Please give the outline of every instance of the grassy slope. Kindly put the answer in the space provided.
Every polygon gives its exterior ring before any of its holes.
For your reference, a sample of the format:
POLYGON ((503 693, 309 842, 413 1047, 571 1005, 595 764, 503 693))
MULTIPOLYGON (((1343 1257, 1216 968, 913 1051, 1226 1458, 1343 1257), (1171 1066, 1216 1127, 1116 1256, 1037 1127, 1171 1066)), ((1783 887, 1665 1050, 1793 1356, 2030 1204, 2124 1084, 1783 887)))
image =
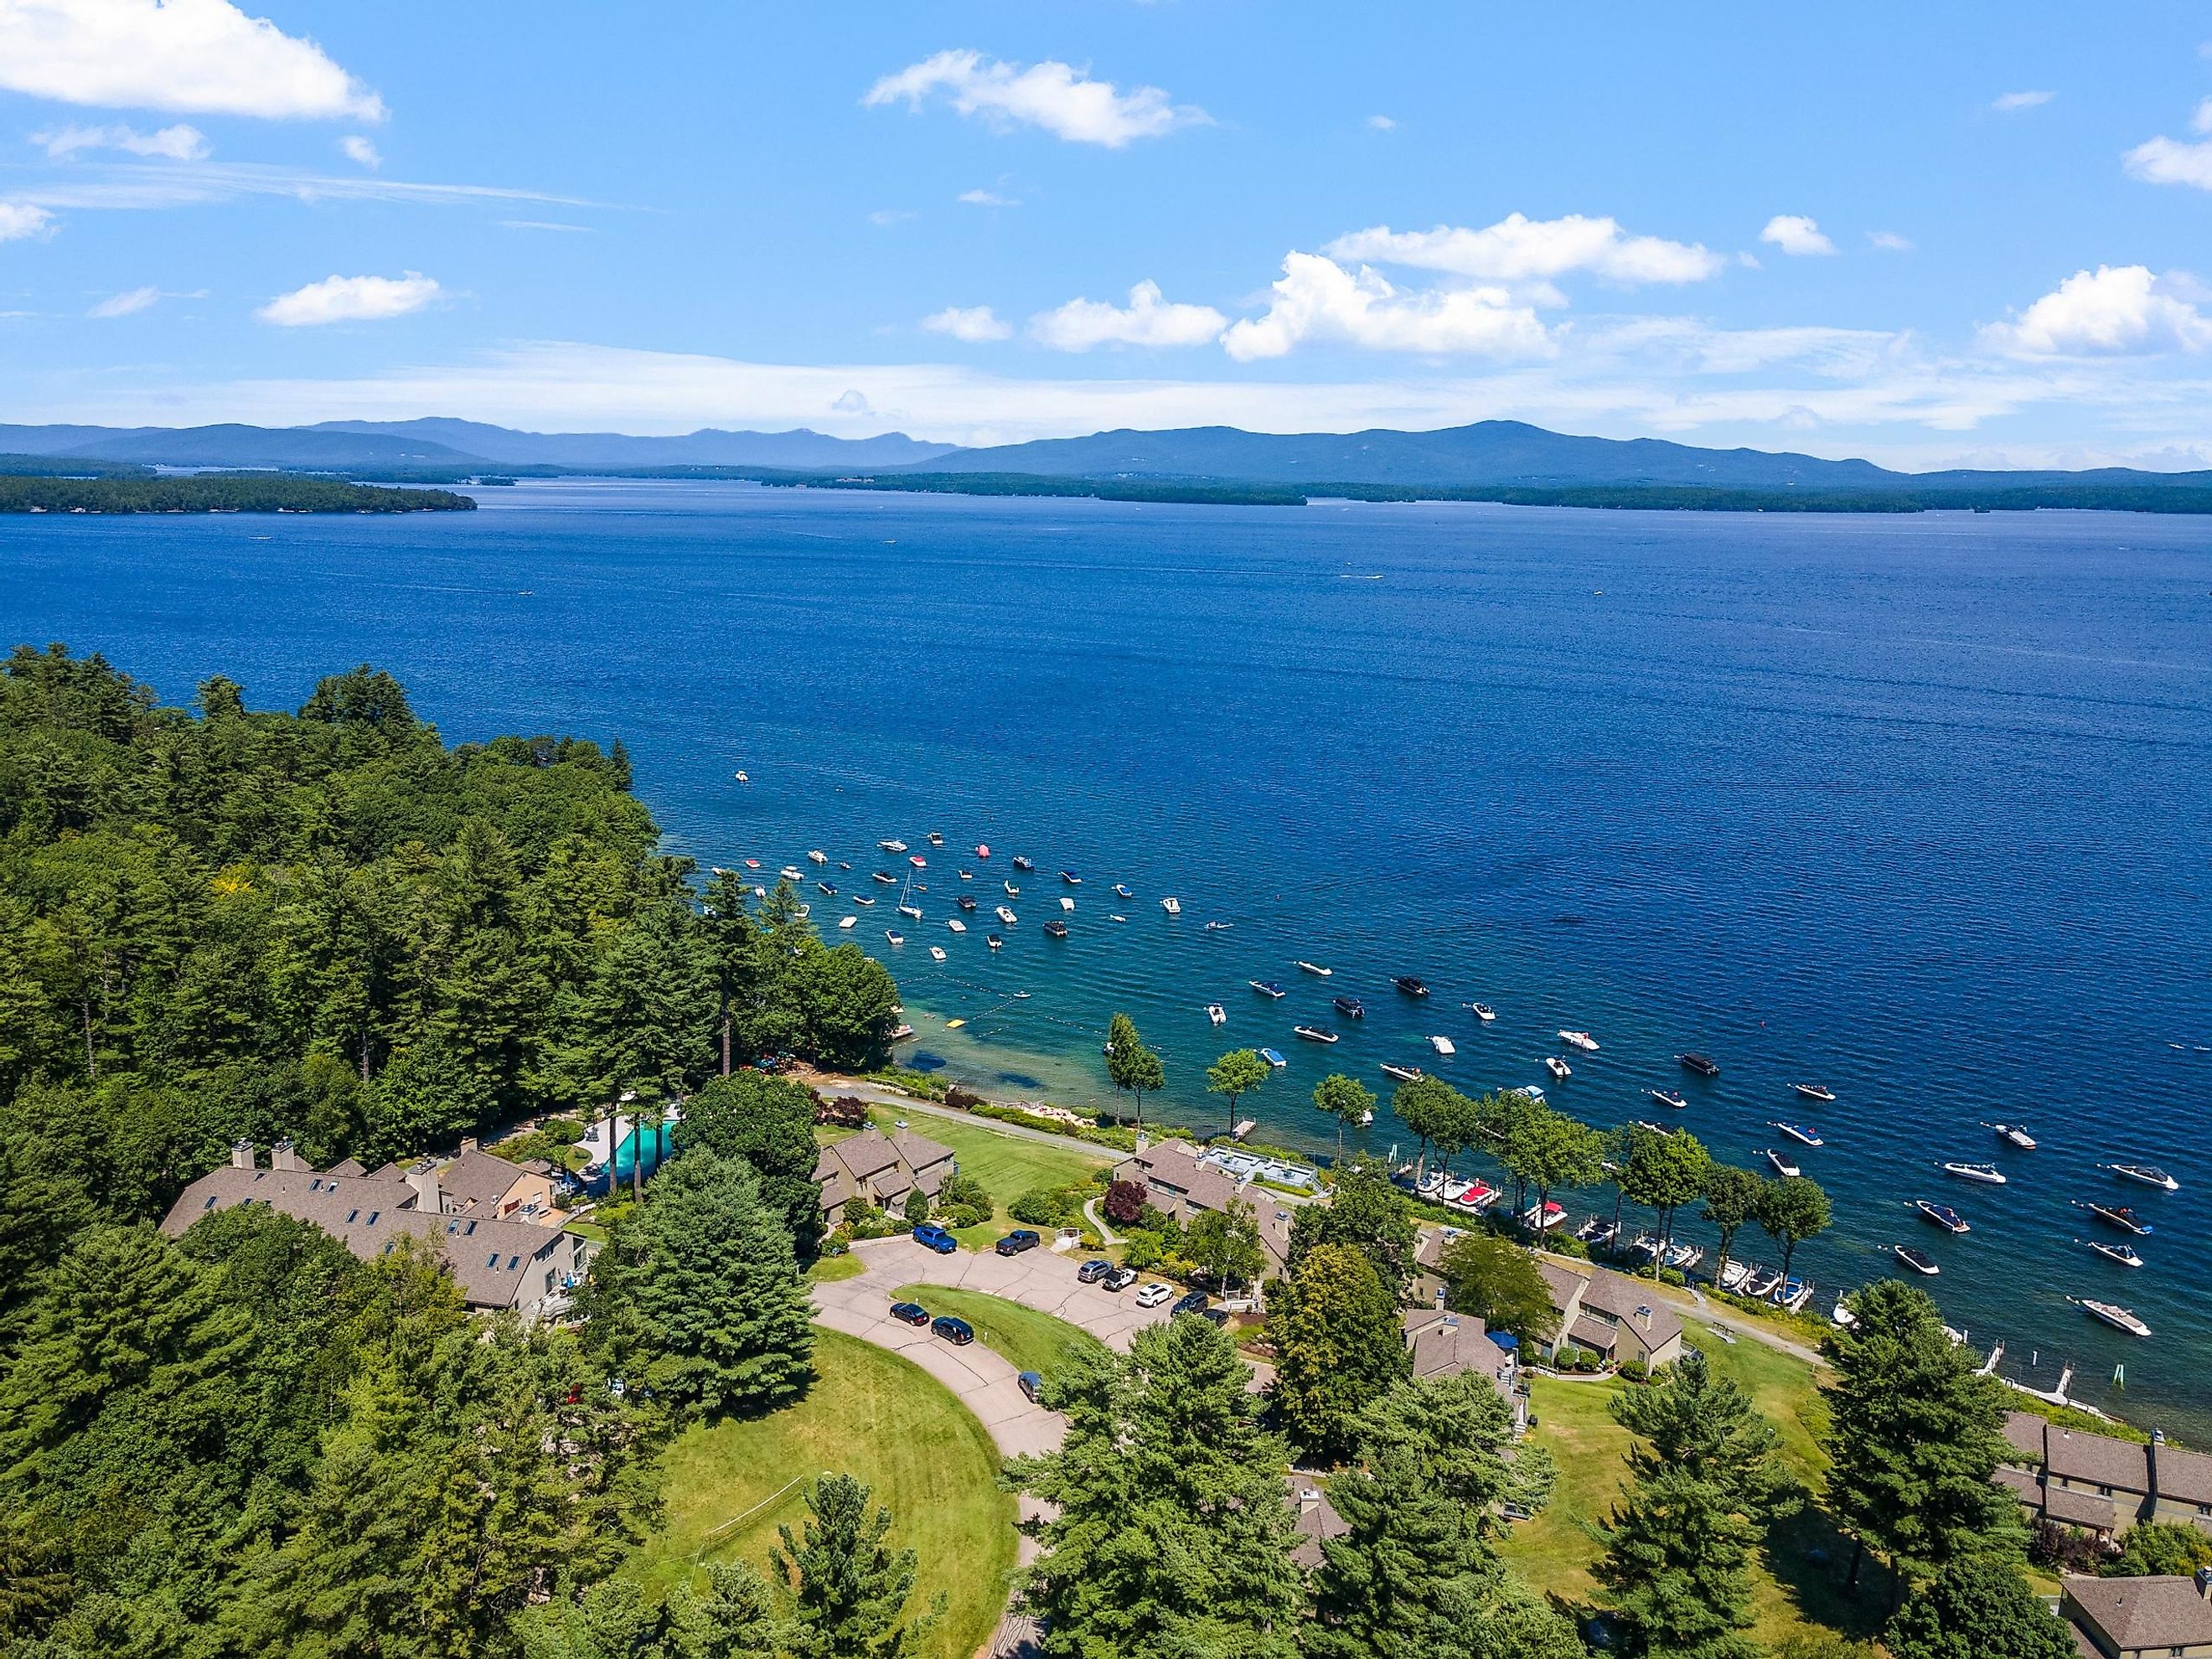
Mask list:
MULTIPOLYGON (((1541 1516, 1516 1528, 1507 1553, 1520 1571, 1539 1588, 1573 1601, 1589 1601, 1596 1589, 1588 1570, 1602 1551, 1589 1529, 1605 1520, 1626 1477, 1623 1459, 1631 1438, 1611 1418, 1607 1407, 1620 1384, 1563 1382, 1539 1376, 1531 1400, 1539 1424, 1532 1438, 1551 1449, 1561 1471, 1554 1502, 1541 1516)), ((1811 1509, 1777 1529, 1764 1564, 1755 1573, 1755 1640, 1765 1647, 1815 1624, 1856 1636, 1870 1635, 1884 1608, 1877 1571, 1856 1599, 1841 1595, 1841 1577, 1850 1552, 1823 1516, 1811 1509), (1806 1559, 1814 1549, 1826 1552, 1825 1567, 1806 1559)), ((1684 1322, 1690 1341, 1711 1356, 1717 1369, 1741 1385, 1782 1436, 1785 1456, 1802 1480, 1816 1488, 1824 1462, 1814 1440, 1826 1419, 1811 1368, 1792 1357, 1750 1340, 1720 1344, 1702 1325, 1684 1322)))
POLYGON ((691 1428, 665 1454, 667 1522, 626 1569, 658 1593, 702 1562, 745 1559, 763 1565, 782 1522, 798 1529, 806 1511, 795 1481, 828 1471, 848 1473, 867 1483, 895 1516, 892 1542, 919 1552, 918 1583, 925 1595, 942 1587, 951 1599, 947 1618, 923 1651, 925 1659, 967 1659, 988 1638, 1004 1606, 1016 1545, 1014 1499, 995 1488, 999 1456, 983 1428, 949 1391, 908 1362, 851 1337, 817 1332, 817 1381, 801 1404, 764 1418, 691 1428))
MULTIPOLYGON (((952 1149, 962 1173, 981 1181, 991 1194, 997 1207, 993 1222, 957 1234, 969 1249, 984 1248, 1017 1224, 1006 1212, 1006 1204, 1033 1188, 1062 1186, 1087 1178, 1112 1163, 1110 1156, 1103 1152, 1097 1157, 1006 1133, 984 1120, 963 1122, 915 1113, 907 1119, 912 1131, 952 1149)), ((888 1133, 898 1114, 880 1109, 872 1115, 888 1133)))
POLYGON ((976 1291, 926 1285, 908 1285, 894 1292, 898 1298, 916 1301, 935 1314, 951 1314, 967 1320, 975 1329, 979 1340, 1022 1370, 1034 1370, 1048 1376, 1078 1356, 1103 1354, 1107 1350, 1098 1340, 1071 1323, 1007 1299, 976 1291))

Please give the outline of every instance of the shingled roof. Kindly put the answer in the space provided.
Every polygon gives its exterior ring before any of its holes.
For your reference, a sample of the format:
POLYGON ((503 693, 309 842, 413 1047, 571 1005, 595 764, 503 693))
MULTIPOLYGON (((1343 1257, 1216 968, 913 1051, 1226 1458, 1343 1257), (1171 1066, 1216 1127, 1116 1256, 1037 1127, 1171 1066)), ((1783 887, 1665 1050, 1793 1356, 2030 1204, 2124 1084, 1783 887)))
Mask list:
POLYGON ((2176 1650, 2212 1642, 2212 1606, 2191 1578, 2176 1577, 2098 1578, 2069 1577, 2063 1582, 2067 1598, 2106 1638, 2111 1650, 2176 1650))
POLYGON ((2045 1435, 2046 1472, 2052 1479, 2103 1487, 2139 1497, 2150 1491, 2149 1450, 2146 1445, 2105 1436, 2052 1426, 2045 1435))

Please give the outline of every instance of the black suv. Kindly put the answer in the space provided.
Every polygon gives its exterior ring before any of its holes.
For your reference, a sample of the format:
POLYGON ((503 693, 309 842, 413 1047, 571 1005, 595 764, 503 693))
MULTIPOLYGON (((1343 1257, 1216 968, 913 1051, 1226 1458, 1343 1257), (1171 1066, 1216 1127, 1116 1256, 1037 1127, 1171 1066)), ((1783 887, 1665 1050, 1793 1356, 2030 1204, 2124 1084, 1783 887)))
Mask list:
POLYGON ((1039 1247, 1042 1243, 1041 1237, 1036 1231, 1028 1229, 1017 1229, 999 1240, 994 1247, 996 1252, 1000 1256, 1010 1257, 1039 1247))
POLYGON ((975 1340, 974 1328, 965 1320, 948 1315, 937 1316, 932 1322, 933 1334, 958 1346, 967 1346, 975 1340))
POLYGON ((1204 1313, 1207 1310, 1208 1299, 1205 1292, 1194 1291, 1187 1294, 1176 1301, 1170 1309, 1170 1316, 1187 1314, 1204 1313))
POLYGON ((1108 1278, 1115 1271, 1115 1263, 1104 1259, 1093 1259, 1085 1262, 1078 1271, 1079 1282, 1085 1284, 1096 1284, 1108 1278))

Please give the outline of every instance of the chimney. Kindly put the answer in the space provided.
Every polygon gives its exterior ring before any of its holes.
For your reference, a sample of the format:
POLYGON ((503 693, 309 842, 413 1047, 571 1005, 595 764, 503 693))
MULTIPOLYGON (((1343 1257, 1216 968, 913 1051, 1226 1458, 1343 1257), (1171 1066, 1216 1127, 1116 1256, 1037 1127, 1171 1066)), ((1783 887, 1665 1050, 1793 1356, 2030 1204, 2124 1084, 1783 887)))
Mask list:
POLYGON ((479 1149, 479 1142, 476 1137, 463 1137, 460 1141, 459 1155, 464 1157, 479 1149))
POLYGON ((410 1171, 407 1179, 417 1195, 416 1207, 418 1212, 436 1215, 442 1212, 442 1205, 436 1167, 426 1163, 410 1171))
POLYGON ((2212 1600, 2212 1567, 2198 1568, 2194 1576, 2195 1585, 2199 1595, 2208 1600, 2212 1600))
POLYGON ((1134 1149, 1137 1153, 1140 1154, 1146 1151, 1150 1145, 1151 1138, 1148 1133, 1139 1130, 1134 1138, 1134 1149))
POLYGON ((301 1161, 297 1156, 294 1143, 289 1139, 281 1139, 275 1143, 272 1148, 270 1166, 272 1170, 286 1171, 299 1170, 302 1166, 301 1161))
POLYGON ((242 1139, 234 1143, 231 1150, 230 1160, 231 1167, 242 1170, 251 1170, 256 1168, 256 1148, 252 1140, 242 1139))
POLYGON ((1322 1494, 1316 1487, 1301 1487, 1297 1496, 1299 1516, 1312 1514, 1319 1509, 1322 1502, 1322 1494))

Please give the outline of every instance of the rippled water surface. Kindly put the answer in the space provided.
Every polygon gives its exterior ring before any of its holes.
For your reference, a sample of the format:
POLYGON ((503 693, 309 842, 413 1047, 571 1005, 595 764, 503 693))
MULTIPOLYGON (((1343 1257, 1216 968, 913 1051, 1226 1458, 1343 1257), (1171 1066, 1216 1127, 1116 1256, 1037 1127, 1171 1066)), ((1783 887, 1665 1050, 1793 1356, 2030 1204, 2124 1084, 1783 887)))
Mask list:
MULTIPOLYGON (((1387 1091, 1382 1060, 1431 1066, 1468 1089, 1539 1082, 1562 1026, 1597 1035, 1553 1101, 1598 1125, 1654 1115, 1647 1088, 1683 1088, 1686 1122, 1718 1155, 1756 1164, 1778 1118, 1814 1123, 1829 1144, 1800 1160, 1837 1198, 1838 1227, 1801 1255, 1821 1295, 1887 1269, 1894 1241, 1929 1250, 1948 1316, 2045 1387, 2072 1360, 2093 1400, 2124 1360, 2132 1413, 2209 1438, 2212 952, 2212 526, 2196 520, 2073 514, 1796 519, 1401 506, 1224 509, 763 491, 743 486, 562 483, 490 491, 467 517, 0 520, 0 605, 10 638, 96 647, 178 702, 218 669, 264 703, 297 704, 318 675, 368 659, 397 672, 450 739, 550 729, 624 738, 672 844, 707 865, 832 859, 815 916, 893 962, 930 1059, 1001 1088, 1077 1102, 1106 1094, 1097 1046, 1109 1012, 1127 1008, 1167 1057, 1169 1116, 1218 1124, 1201 1070, 1229 1043, 1275 1046, 1290 1063, 1243 1107, 1271 1140, 1321 1148, 1312 1084, 1339 1067, 1387 1091), (2141 1273, 2105 1264, 2077 1243, 2097 1225, 2068 1200, 2122 1194, 2156 1220, 2141 1273), (924 921, 888 946, 893 896, 868 880, 890 836, 928 856, 924 921), (2147 1344, 2093 1326, 2065 1296, 2123 1300, 2156 1330, 2147 1344), (2182 1180, 2178 1194, 2118 1187, 2098 1161, 2154 1159, 2182 1180), (1958 1204, 1974 1230, 1954 1240, 1907 1214, 1922 1194, 1958 1204), (2008 1187, 1967 1188, 1932 1167, 1960 1157, 1999 1163, 2008 1187), (964 937, 944 927, 963 866, 982 905, 964 937), (1982 1124, 2024 1120, 2042 1148, 2011 1153, 1982 1124), (994 957, 982 939, 1001 900, 1021 917, 994 957), (1675 1066, 1686 1048, 1723 1066, 1708 1084, 1675 1066), (1327 1050, 1290 1035, 1315 1019, 1345 1033, 1327 1050), (1390 988, 1401 972, 1435 988, 1418 1004, 1390 988), (1832 1106, 1798 1101, 1796 1080, 1832 1087, 1832 1106), (1356 1025, 1329 1011, 1339 992, 1365 1000, 1356 1025)), ((1379 1152, 1401 1138, 1386 1112, 1370 1133, 1379 1152)))

